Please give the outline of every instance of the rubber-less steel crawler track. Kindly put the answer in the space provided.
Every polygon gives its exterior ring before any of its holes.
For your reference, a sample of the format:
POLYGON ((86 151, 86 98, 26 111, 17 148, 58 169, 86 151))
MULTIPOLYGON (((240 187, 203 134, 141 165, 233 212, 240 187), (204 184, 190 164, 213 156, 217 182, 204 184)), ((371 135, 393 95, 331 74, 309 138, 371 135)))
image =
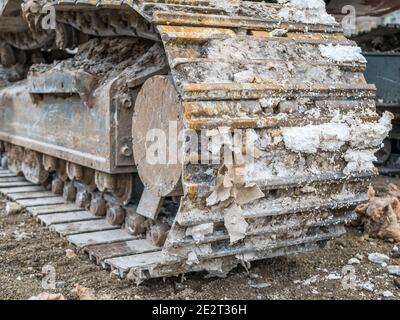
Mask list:
POLYGON ((132 236, 119 227, 112 226, 106 222, 104 218, 96 217, 89 212, 71 203, 66 204, 63 198, 48 191, 42 186, 33 184, 27 181, 21 176, 16 175, 8 170, 0 169, 0 192, 9 199, 15 201, 28 211, 36 220, 74 245, 88 253, 89 257, 101 266, 118 270, 121 276, 125 275, 130 268, 144 266, 152 261, 161 260, 161 248, 152 245, 147 240, 132 236))
MULTIPOLYGON (((67 240, 71 244, 86 252, 93 261, 105 268, 118 271, 121 277, 125 277, 132 268, 144 271, 153 268, 162 261, 162 253, 161 248, 154 246, 146 239, 130 235, 124 230, 109 224, 102 218, 94 216, 89 212, 71 203, 66 204, 63 198, 48 191, 42 186, 33 184, 27 181, 22 177, 4 169, 0 169, 0 193, 9 199, 18 203, 24 208, 40 223, 67 240)), ((301 244, 294 241, 285 243, 288 247, 274 248, 268 257, 272 257, 302 251, 314 250, 321 244, 332 237, 339 236, 344 233, 344 228, 332 228, 330 232, 324 235, 313 236, 303 240, 301 244)), ((348 218, 352 219, 353 214, 349 213, 348 218)))
MULTIPOLYGON (((131 70, 105 80, 67 66, 36 73, 27 92, 23 86, 11 88, 2 96, 5 107, 3 128, 0 137, 6 144, 6 155, 12 167, 26 162, 20 155, 29 155, 34 164, 41 156, 8 144, 13 144, 42 153, 67 162, 72 182, 84 176, 84 169, 95 170, 100 191, 107 191, 107 181, 119 174, 117 181, 126 173, 139 177, 145 188, 135 203, 138 215, 156 223, 163 198, 174 197, 180 204, 179 210, 170 216, 169 233, 162 250, 154 251, 152 246, 96 219, 83 222, 54 223, 49 226, 75 244, 84 248, 103 265, 108 265, 140 282, 149 278, 170 276, 193 271, 208 271, 214 274, 225 274, 240 263, 315 249, 343 233, 343 225, 354 217, 353 209, 365 200, 369 179, 375 172, 372 164, 374 153, 390 129, 390 115, 386 113, 380 121, 375 109, 375 87, 367 84, 363 75, 365 61, 355 43, 346 39, 337 23, 326 13, 323 1, 315 1, 310 5, 288 0, 277 3, 250 1, 168 0, 115 2, 107 1, 65 0, 56 5, 58 22, 93 36, 104 37, 133 37, 137 42, 133 49, 151 43, 152 53, 161 53, 159 68, 145 53, 135 53, 136 63, 131 65, 131 70), (221 163, 192 161, 194 155, 201 159, 200 150, 183 149, 183 165, 147 166, 144 149, 146 133, 152 128, 167 129, 168 120, 175 120, 179 127, 191 132, 201 141, 204 132, 223 140, 234 130, 241 129, 248 134, 240 150, 253 143, 255 152, 250 162, 229 164, 224 157, 221 163), (79 134, 79 123, 87 123, 84 140, 79 134), (25 135, 27 131, 36 133, 36 141, 25 135), (70 127, 65 127, 64 119, 69 119, 70 127)), ((40 217, 52 214, 39 199, 23 200, 28 209, 40 217)), ((62 201, 56 197, 43 197, 45 202, 62 201)), ((221 152, 222 146, 211 140, 210 145, 221 152)), ((54 208, 66 205, 47 203, 54 208)), ((184 145, 189 147, 191 140, 184 140, 184 145)), ((107 45, 99 39, 102 48, 107 45)))

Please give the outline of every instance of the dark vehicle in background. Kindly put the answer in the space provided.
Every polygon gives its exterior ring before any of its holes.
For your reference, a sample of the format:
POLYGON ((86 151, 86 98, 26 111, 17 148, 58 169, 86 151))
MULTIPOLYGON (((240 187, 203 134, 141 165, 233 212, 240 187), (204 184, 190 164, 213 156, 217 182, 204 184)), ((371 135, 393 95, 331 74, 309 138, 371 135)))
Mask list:
POLYGON ((377 90, 377 107, 380 112, 388 111, 392 112, 395 116, 393 123, 393 129, 389 136, 385 141, 382 149, 377 154, 379 169, 382 174, 400 174, 400 0, 331 0, 327 2, 328 12, 334 15, 340 23, 349 12, 343 8, 350 5, 354 7, 356 15, 356 24, 355 29, 347 32, 351 39, 355 41, 363 50, 363 54, 366 58, 368 62, 365 76, 368 82, 376 84, 377 90))

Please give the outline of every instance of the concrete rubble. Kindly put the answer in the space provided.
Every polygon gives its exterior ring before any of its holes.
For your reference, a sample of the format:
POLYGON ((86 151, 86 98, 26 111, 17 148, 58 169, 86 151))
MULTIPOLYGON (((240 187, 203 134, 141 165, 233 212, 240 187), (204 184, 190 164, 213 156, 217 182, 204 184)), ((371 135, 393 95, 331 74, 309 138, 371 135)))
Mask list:
POLYGON ((370 261, 377 264, 381 264, 381 265, 386 263, 387 264, 390 260, 390 258, 386 255, 379 253, 371 253, 370 255, 369 253, 368 260, 370 261))
POLYGON ((400 241, 400 191, 397 186, 391 184, 389 187, 389 194, 384 197, 377 197, 374 189, 370 186, 368 193, 369 203, 361 205, 356 208, 356 211, 358 215, 358 223, 364 227, 364 231, 370 236, 382 239, 391 239, 395 241, 400 241))
POLYGON ((97 298, 93 289, 87 288, 77 284, 73 290, 72 289, 72 293, 76 294, 80 300, 97 300, 97 298))
POLYGON ((31 297, 27 300, 48 300, 52 301, 59 300, 66 300, 64 296, 62 294, 58 293, 52 293, 44 292, 32 297, 31 297))
POLYGON ((9 215, 17 214, 21 212, 22 208, 18 203, 14 202, 7 202, 5 210, 5 212, 8 216, 9 215))

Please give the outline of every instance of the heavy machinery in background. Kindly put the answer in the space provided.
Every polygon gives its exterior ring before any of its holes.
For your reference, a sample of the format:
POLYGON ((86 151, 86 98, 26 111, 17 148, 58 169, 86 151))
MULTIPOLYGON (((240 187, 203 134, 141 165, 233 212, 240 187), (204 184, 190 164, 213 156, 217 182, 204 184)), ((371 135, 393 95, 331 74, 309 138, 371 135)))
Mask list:
MULTIPOLYGON (((370 177, 375 174, 374 155, 391 128, 391 116, 386 112, 380 119, 375 109, 375 86, 367 84, 363 75, 366 62, 355 42, 344 38, 340 25, 326 11, 324 1, 241 1, 185 0, 117 1, 63 0, 53 3, 56 13, 55 42, 59 49, 74 49, 77 43, 81 43, 75 56, 50 64, 36 64, 31 67, 27 79, 8 86, 0 92, 0 135, 3 167, 25 176, 30 182, 46 186, 69 202, 92 213, 92 218, 81 224, 72 222, 64 230, 75 232, 66 238, 72 243, 82 246, 104 266, 111 266, 139 282, 149 278, 175 275, 192 271, 207 271, 214 274, 225 274, 239 264, 247 266, 251 261, 321 248, 328 240, 344 234, 344 224, 354 218, 354 207, 367 200, 366 192, 370 177), (182 162, 166 162, 150 163, 147 156, 149 149, 148 133, 155 129, 170 133, 171 128, 179 133, 182 128, 187 135, 182 141, 182 162), (94 228, 103 216, 110 226, 121 227, 125 236, 116 238, 114 233, 94 228), (241 129, 245 137, 239 145, 232 144, 232 131, 241 129), (247 161, 228 162, 229 155, 237 159, 243 153, 247 161), (214 157, 222 154, 222 162, 214 162, 214 157)), ((29 0, 23 6, 24 16, 31 30, 37 30, 46 15, 41 9, 47 1, 29 0)), ((168 158, 178 153, 177 143, 168 139, 168 158)), ((58 208, 41 210, 56 217, 58 208)), ((32 191, 31 187, 19 187, 18 192, 32 191)))
POLYGON ((342 21, 344 16, 342 10, 343 6, 350 5, 354 6, 357 17, 355 30, 350 30, 350 38, 358 43, 362 50, 368 62, 365 74, 366 78, 369 83, 374 83, 377 87, 377 108, 380 113, 388 111, 394 114, 393 129, 387 139, 385 139, 383 148, 377 154, 379 170, 381 174, 398 175, 400 171, 400 78, 400 1, 386 0, 367 1, 361 0, 331 0, 328 5, 328 11, 334 15, 339 23, 342 21))

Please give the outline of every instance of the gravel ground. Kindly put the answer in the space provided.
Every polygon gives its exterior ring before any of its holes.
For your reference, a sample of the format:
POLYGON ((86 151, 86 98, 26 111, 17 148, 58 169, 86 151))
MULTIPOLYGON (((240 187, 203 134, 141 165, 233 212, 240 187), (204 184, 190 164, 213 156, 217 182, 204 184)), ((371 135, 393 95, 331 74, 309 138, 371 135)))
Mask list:
MULTIPOLYGON (((368 254, 376 252, 385 254, 391 258, 389 264, 400 265, 400 258, 392 252, 395 244, 373 239, 366 239, 359 230, 348 228, 348 234, 339 239, 329 242, 326 248, 314 253, 293 255, 254 263, 248 274, 241 267, 235 270, 225 279, 205 278, 203 274, 186 275, 186 279, 176 278, 152 280, 138 286, 127 280, 121 280, 92 263, 84 253, 78 252, 64 240, 42 227, 26 213, 12 216, 0 216, 0 299, 27 299, 42 292, 61 293, 68 299, 78 299, 73 290, 77 284, 92 289, 97 299, 285 299, 400 299, 399 278, 389 275, 385 267, 368 261, 368 254), (47 266, 53 266, 55 271, 56 289, 46 289, 42 288, 43 270, 47 266), (348 267, 348 260, 356 257, 361 262, 348 267), (75 250, 76 256, 69 259, 66 254, 67 249, 75 250)), ((379 192, 383 192, 389 180, 400 185, 400 179, 380 178, 375 179, 374 184, 379 192)), ((0 197, 0 212, 4 212, 6 201, 0 197)))

